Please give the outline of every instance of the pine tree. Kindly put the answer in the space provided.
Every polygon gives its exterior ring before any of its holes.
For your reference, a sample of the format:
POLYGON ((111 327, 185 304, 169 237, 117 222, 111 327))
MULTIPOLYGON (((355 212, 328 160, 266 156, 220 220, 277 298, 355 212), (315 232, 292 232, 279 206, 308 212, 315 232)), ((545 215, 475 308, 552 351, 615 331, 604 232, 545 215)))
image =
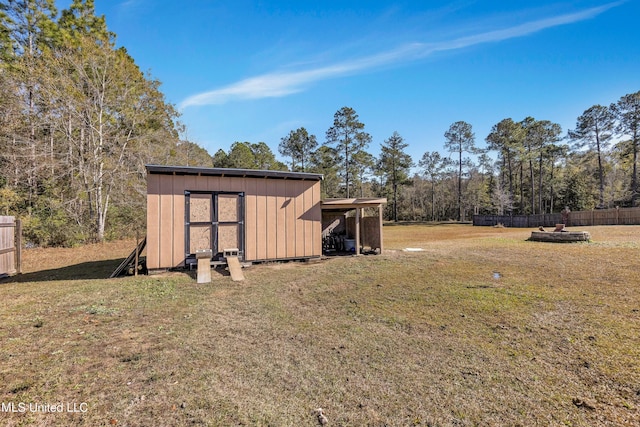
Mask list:
POLYGON ((596 152, 598 163, 599 193, 599 199, 598 208, 604 208, 604 171, 603 160, 604 152, 610 144, 613 136, 613 132, 615 124, 615 115, 609 108, 599 105, 594 105, 585 111, 577 120, 576 129, 569 131, 569 136, 575 143, 574 148, 581 149, 585 147, 596 152))
POLYGON ((53 0, 15 0, 3 5, 5 38, 8 31, 11 42, 11 49, 5 51, 7 78, 11 79, 13 98, 16 102, 13 122, 11 128, 13 175, 14 183, 22 182, 25 194, 26 202, 30 209, 35 207, 38 195, 42 188, 47 165, 41 160, 44 148, 48 146, 43 140, 48 137, 45 130, 47 126, 43 119, 42 97, 38 87, 39 83, 38 73, 44 66, 42 62, 42 53, 50 49, 56 37, 57 27, 54 20, 57 13, 53 0))
POLYGON ((214 155, 212 158, 212 166, 215 168, 227 168, 231 167, 231 164, 229 158, 227 154, 223 149, 219 149, 214 155))
POLYGON ((380 159, 378 163, 380 169, 386 179, 387 183, 391 183, 393 199, 393 221, 398 222, 398 187, 407 183, 410 169, 413 165, 411 156, 404 151, 409 146, 398 133, 394 132, 391 137, 384 141, 381 147, 380 159))
POLYGON ((263 142, 258 143, 250 144, 250 147, 253 153, 254 159, 254 166, 253 168, 261 170, 287 170, 286 165, 278 161, 270 148, 267 144, 263 142))
POLYGON ((451 153, 457 155, 457 159, 454 161, 456 166, 458 166, 457 181, 457 205, 458 209, 457 216, 458 221, 462 220, 464 216, 462 208, 462 181, 463 169, 468 162, 468 159, 463 159, 463 153, 473 153, 476 151, 475 144, 475 137, 471 125, 463 121, 459 121, 452 124, 449 129, 445 132, 445 149, 451 153))
POLYGON ((7 5, 0 3, 0 69, 5 68, 6 64, 13 56, 14 47, 11 35, 11 21, 7 13, 7 5))
POLYGON ((326 144, 335 146, 341 163, 340 174, 343 179, 346 197, 349 198, 351 194, 351 185, 353 180, 355 159, 354 155, 359 152, 367 148, 371 140, 371 136, 363 130, 365 125, 360 122, 355 110, 349 107, 343 107, 334 114, 334 124, 326 133, 326 144))
POLYGON ((338 154, 335 148, 323 145, 311 154, 309 171, 315 173, 323 174, 324 178, 321 183, 322 198, 334 198, 339 196, 339 185, 340 181, 339 174, 339 169, 338 154))
POLYGON ((318 145, 317 140, 315 135, 310 135, 304 127, 301 127, 294 131, 292 130, 287 136, 282 138, 278 148, 280 154, 291 158, 291 171, 306 171, 311 153, 315 150, 318 145))
POLYGON ((504 177, 499 181, 502 183, 503 189, 507 188, 507 196, 504 196, 504 191, 498 191, 502 198, 508 198, 511 202, 510 207, 515 200, 516 187, 517 183, 515 178, 518 161, 518 154, 522 151, 524 132, 521 123, 514 122, 510 117, 501 121, 492 127, 490 134, 485 139, 490 150, 498 151, 500 157, 502 161, 501 174, 504 177))
POLYGON ((538 213, 543 214, 543 195, 544 169, 543 164, 549 148, 554 144, 559 141, 559 136, 562 131, 560 125, 551 122, 547 120, 537 120, 531 117, 527 117, 521 124, 524 130, 524 145, 526 149, 526 158, 529 164, 529 168, 531 213, 536 213, 535 205, 536 199, 534 161, 538 161, 538 213))
POLYGON ((107 30, 105 15, 96 16, 95 9, 94 0, 73 0, 69 8, 62 11, 61 16, 58 22, 61 32, 62 43, 68 45, 72 45, 76 44, 79 38, 89 36, 100 43, 113 44, 116 35, 107 30))
POLYGON ((638 205, 639 194, 638 175, 637 171, 638 167, 638 153, 640 149, 640 91, 622 97, 614 104, 610 108, 617 117, 618 123, 616 129, 620 134, 631 138, 629 142, 632 155, 631 199, 633 207, 638 205))
POLYGON ((254 153, 251 148, 251 143, 247 142, 236 142, 231 145, 227 159, 228 161, 229 167, 241 169, 256 169, 256 162, 254 153))
POLYGON ((419 165, 425 178, 430 182, 431 192, 431 215, 430 219, 434 222, 437 218, 436 213, 436 185, 443 177, 447 169, 451 164, 450 160, 441 156, 439 152, 435 151, 432 152, 426 151, 419 162, 419 165))

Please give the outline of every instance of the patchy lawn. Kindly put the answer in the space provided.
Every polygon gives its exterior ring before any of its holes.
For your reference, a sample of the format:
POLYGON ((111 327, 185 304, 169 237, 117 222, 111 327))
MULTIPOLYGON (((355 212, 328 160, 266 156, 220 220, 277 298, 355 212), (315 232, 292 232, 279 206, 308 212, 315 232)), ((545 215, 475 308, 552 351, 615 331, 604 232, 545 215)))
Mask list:
POLYGON ((314 264, 292 263, 254 266, 245 271, 246 281, 234 284, 227 275, 215 274, 211 285, 199 285, 188 274, 105 279, 136 244, 132 240, 72 249, 26 250, 23 276, 0 282, 2 290, 0 334, 0 423, 4 425, 85 425, 89 426, 216 425, 319 426, 313 410, 322 406, 331 426, 534 426, 640 426, 640 227, 586 227, 594 240, 590 243, 556 244, 525 241, 531 230, 447 225, 399 225, 384 227, 386 254, 379 256, 341 257, 314 264), (422 252, 403 252, 405 247, 422 248, 422 252))

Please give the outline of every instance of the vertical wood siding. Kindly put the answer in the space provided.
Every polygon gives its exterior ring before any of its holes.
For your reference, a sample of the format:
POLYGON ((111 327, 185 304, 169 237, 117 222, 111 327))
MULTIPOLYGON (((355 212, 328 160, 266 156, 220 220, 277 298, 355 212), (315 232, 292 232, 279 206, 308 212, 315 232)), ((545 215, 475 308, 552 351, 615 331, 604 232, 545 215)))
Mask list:
POLYGON ((7 275, 12 275, 16 273, 15 262, 15 221, 13 216, 0 216, 0 236, 0 277, 7 275))
POLYGON ((295 189, 296 181, 285 181, 285 187, 287 196, 285 201, 286 229, 285 237, 286 247, 286 258, 293 258, 296 253, 296 204, 295 200, 288 196, 291 194, 295 194, 295 189))
POLYGON ((287 258, 287 225, 286 220, 287 216, 286 214, 288 201, 286 187, 284 183, 276 186, 276 193, 275 202, 277 209, 275 233, 278 238, 276 240, 276 258, 282 259, 287 258))
POLYGON ((257 180, 253 179, 245 182, 245 235, 245 260, 251 260, 258 259, 257 256, 257 198, 256 196, 257 192, 256 188, 257 184, 257 180))
POLYGON ((277 242, 278 236, 277 229, 278 209, 277 204, 278 186, 278 182, 273 180, 265 180, 267 185, 266 207, 267 217, 271 220, 266 224, 266 235, 267 241, 266 250, 269 257, 277 258, 277 242))
POLYGON ((174 196, 173 211, 173 228, 172 233, 175 233, 175 230, 182 230, 179 236, 172 235, 172 264, 175 266, 182 266, 184 258, 185 248, 184 227, 185 229, 185 208, 184 189, 187 185, 186 181, 187 176, 177 175, 173 177, 174 187, 174 194, 182 194, 181 199, 174 196))
POLYGON ((305 239, 304 230, 304 222, 303 218, 304 210, 304 196, 303 187, 301 182, 295 181, 295 193, 303 195, 300 197, 295 197, 295 202, 295 251, 304 254, 305 239))
POLYGON ((160 190, 159 185, 161 176, 149 174, 147 177, 147 245, 146 247, 147 261, 149 268, 160 269, 160 202, 160 190))
POLYGON ((160 240, 162 245, 160 253, 160 261, 161 265, 173 265, 173 254, 174 222, 174 200, 175 200, 173 187, 174 179, 160 179, 160 240))
POLYGON ((262 260, 263 259, 268 259, 267 250, 268 223, 267 200, 267 179, 258 179, 257 182, 255 198, 256 196, 256 234, 255 232, 256 240, 256 259, 262 260))

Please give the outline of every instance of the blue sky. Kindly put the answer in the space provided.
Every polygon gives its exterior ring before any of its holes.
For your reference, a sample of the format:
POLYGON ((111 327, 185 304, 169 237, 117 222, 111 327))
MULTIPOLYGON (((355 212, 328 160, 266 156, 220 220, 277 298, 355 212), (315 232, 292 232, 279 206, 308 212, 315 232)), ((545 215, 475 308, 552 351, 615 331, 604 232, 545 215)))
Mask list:
MULTIPOLYGON (((117 45, 125 46, 141 68, 160 81, 168 101, 176 105, 187 128, 185 137, 207 149, 212 155, 220 148, 227 150, 234 141, 266 142, 276 154, 279 140, 302 125, 322 143, 336 111, 345 105, 354 108, 373 139, 369 151, 378 155, 380 144, 396 130, 409 145, 408 150, 416 163, 425 151, 443 151, 444 133, 453 122, 463 120, 473 125, 477 146, 485 146, 484 140, 493 125, 508 116, 518 121, 528 116, 560 123, 564 133, 575 126, 577 116, 594 104, 610 105, 626 94, 640 90, 640 37, 636 31, 640 8, 639 0, 477 1, 303 1, 299 0, 255 1, 96 0, 96 13, 106 15, 108 27, 117 34, 117 45)), ((59 9, 69 2, 58 2, 59 9)))

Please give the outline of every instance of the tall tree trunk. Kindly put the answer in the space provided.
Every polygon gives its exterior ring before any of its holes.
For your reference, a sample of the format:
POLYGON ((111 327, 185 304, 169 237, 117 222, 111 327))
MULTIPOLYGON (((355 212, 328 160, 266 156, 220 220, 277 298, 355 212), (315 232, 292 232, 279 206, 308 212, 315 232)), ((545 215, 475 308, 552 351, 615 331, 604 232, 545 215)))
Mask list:
POLYGON ((15 136, 12 138, 13 148, 13 154, 12 161, 14 166, 13 171, 13 187, 16 188, 18 187, 20 182, 19 175, 20 171, 19 166, 17 152, 18 154, 18 149, 16 137, 15 136))
POLYGON ((513 173, 513 167, 512 163, 511 152, 507 150, 508 162, 509 184, 509 196, 511 201, 513 202, 514 196, 514 187, 513 182, 514 184, 513 173))
POLYGON ((539 214, 544 214, 543 205, 543 155, 544 154, 540 153, 539 160, 539 169, 538 188, 539 210, 539 214))
POLYGON ((554 187, 553 183, 554 173, 554 162, 552 158, 550 168, 550 209, 549 213, 553 213, 554 211, 554 187))
POLYGON ((431 184, 432 188, 432 194, 431 213, 431 217, 432 221, 435 221, 435 183, 433 179, 432 180, 431 184))
POLYGON ((459 161, 458 182, 458 201, 457 199, 458 207, 458 221, 462 221, 462 205, 461 201, 462 197, 461 198, 462 172, 462 149, 460 149, 459 154, 459 161))
POLYGON ((638 193, 637 168, 638 148, 638 137, 637 130, 634 130, 633 141, 632 140, 633 148, 633 161, 632 184, 632 207, 637 207, 638 193))
POLYGON ((530 203, 531 201, 530 212, 531 214, 535 214, 535 185, 534 176, 533 163, 531 158, 529 158, 529 168, 530 190, 531 191, 530 198, 530 203))
POLYGON ((397 186, 395 183, 393 186, 393 218, 394 222, 397 222, 397 186))
POLYGON ((520 213, 525 215, 525 211, 524 207, 525 203, 524 194, 524 162, 520 161, 520 180, 519 178, 520 184, 520 213))
POLYGON ((599 208, 604 208, 604 174, 602 162, 602 156, 600 147, 600 143, 598 135, 596 135, 597 147, 598 164, 599 182, 599 208))
POLYGON ((345 173, 346 193, 346 198, 350 198, 349 171, 349 158, 348 143, 345 143, 345 173))
POLYGON ((394 222, 397 222, 397 172, 395 163, 394 161, 392 165, 393 169, 393 176, 392 174, 393 182, 393 216, 394 222))

